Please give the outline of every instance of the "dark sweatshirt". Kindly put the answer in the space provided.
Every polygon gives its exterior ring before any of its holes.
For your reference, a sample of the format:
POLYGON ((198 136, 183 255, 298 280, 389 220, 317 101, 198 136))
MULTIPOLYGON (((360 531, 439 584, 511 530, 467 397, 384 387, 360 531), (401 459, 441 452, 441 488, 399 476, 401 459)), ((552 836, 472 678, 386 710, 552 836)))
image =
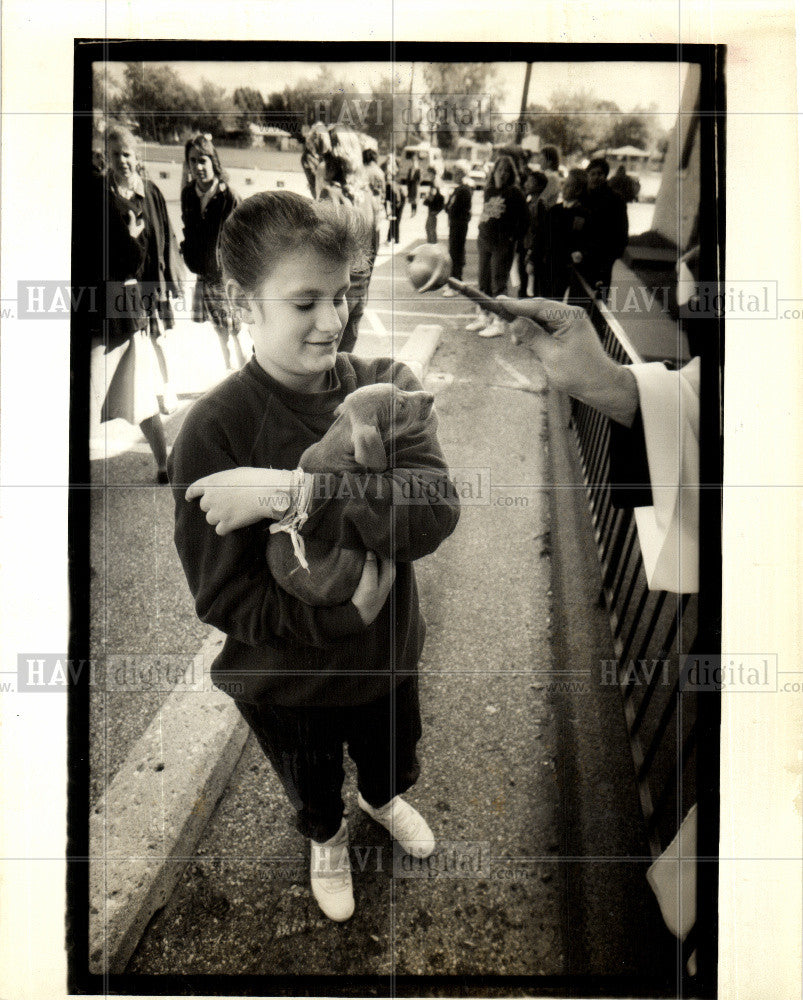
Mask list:
POLYGON ((489 247, 498 248, 517 241, 523 236, 527 229, 529 222, 528 208, 524 194, 517 186, 513 185, 503 188, 497 188, 491 185, 485 188, 482 214, 479 222, 478 237, 479 241, 489 247))
POLYGON ((227 639, 211 670, 214 683, 240 701, 296 706, 352 706, 379 699, 416 671, 425 636, 412 561, 431 553, 456 528, 460 506, 434 433, 412 434, 394 451, 392 468, 383 473, 317 474, 308 519, 301 532, 345 547, 361 548, 396 561, 396 581, 376 621, 365 627, 353 603, 327 608, 310 607, 284 592, 271 576, 264 556, 269 520, 219 537, 196 501, 184 500, 185 488, 196 479, 224 469, 249 466, 295 469, 303 450, 321 438, 335 419, 334 409, 354 388, 389 381, 408 391, 421 388, 418 380, 406 366, 390 359, 365 360, 338 353, 331 389, 308 394, 287 389, 266 373, 254 358, 199 400, 189 411, 170 455, 168 468, 175 499, 175 542, 200 619, 226 633, 227 639), (412 492, 419 502, 404 502, 412 492))

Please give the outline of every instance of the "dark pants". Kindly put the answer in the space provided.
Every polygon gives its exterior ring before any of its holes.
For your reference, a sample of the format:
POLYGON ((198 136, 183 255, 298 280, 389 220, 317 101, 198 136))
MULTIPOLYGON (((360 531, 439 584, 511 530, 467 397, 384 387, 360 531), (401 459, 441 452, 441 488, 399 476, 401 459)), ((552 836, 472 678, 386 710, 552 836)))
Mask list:
POLYGON ((457 219, 450 222, 449 233, 449 251, 452 262, 452 276, 461 281, 465 264, 465 249, 468 224, 468 220, 457 219))
POLYGON ((492 245, 480 240, 478 244, 479 268, 479 284, 480 290, 493 297, 500 295, 506 291, 515 248, 512 240, 500 245, 492 245))
POLYGON ((425 224, 425 231, 428 243, 433 244, 438 243, 437 232, 437 221, 438 213, 429 211, 427 217, 425 224))
POLYGON ((343 814, 343 743, 357 768, 359 792, 371 806, 380 807, 413 786, 421 771, 415 747, 422 734, 416 677, 403 681, 389 696, 363 706, 295 708, 237 702, 237 707, 248 723, 273 767, 297 813, 297 827, 301 833, 320 842, 330 839, 339 829, 343 814))
POLYGON ((388 242, 399 243, 399 226, 405 203, 405 198, 402 196, 397 202, 395 206, 391 206, 393 214, 389 216, 388 242))

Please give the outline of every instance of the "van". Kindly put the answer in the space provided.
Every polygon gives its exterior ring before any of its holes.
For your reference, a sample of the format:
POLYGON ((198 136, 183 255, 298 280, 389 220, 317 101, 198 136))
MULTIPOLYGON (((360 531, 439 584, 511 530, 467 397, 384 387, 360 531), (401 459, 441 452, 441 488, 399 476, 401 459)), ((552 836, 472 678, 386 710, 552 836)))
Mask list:
POLYGON ((419 143, 403 147, 399 172, 400 179, 406 179, 413 168, 416 164, 420 170, 422 183, 426 183, 426 171, 431 168, 435 170, 437 179, 442 179, 444 168, 444 163, 441 149, 428 143, 419 143))

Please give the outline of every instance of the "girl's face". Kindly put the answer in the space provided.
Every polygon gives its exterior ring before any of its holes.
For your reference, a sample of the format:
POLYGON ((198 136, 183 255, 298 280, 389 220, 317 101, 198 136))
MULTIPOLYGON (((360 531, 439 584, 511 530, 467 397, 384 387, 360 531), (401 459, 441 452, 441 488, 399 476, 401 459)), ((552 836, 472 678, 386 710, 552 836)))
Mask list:
POLYGON ((496 167, 494 171, 494 183, 497 188, 503 187, 512 181, 512 173, 509 164, 506 162, 500 162, 496 167))
POLYGON ((248 303, 246 321, 250 323, 256 358, 262 367, 279 382, 291 389, 312 392, 324 389, 327 371, 334 367, 338 345, 348 317, 346 294, 350 284, 348 262, 333 262, 316 251, 301 248, 286 255, 278 262, 255 296, 246 296, 248 303))
POLYGON ((191 149, 188 156, 188 162, 193 179, 203 188, 211 185, 215 177, 215 173, 212 158, 195 149, 191 149))
POLYGON ((115 178, 119 183, 124 184, 130 183, 136 173, 138 159, 136 151, 124 139, 112 140, 108 150, 111 168, 115 178))

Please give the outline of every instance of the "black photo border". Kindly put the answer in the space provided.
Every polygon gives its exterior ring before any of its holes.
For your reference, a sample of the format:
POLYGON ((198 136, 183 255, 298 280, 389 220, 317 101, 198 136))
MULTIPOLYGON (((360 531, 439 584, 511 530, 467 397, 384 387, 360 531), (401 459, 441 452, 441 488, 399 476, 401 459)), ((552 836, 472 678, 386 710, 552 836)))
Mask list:
MULTIPOLYGON (((511 977, 499 975, 426 977, 396 976, 184 976, 102 975, 89 973, 89 675, 83 671, 68 692, 67 882, 66 945, 70 995, 236 996, 511 996, 684 996, 687 985, 699 997, 717 996, 717 910, 719 825, 720 701, 718 692, 699 696, 697 767, 699 869, 697 911, 698 974, 693 987, 680 977, 677 984, 642 977, 606 976, 511 977), (667 993, 668 986, 678 985, 678 993, 667 993)), ((716 45, 504 42, 272 41, 114 40, 74 39, 74 86, 72 238, 75 247, 76 224, 82 217, 82 178, 91 171, 92 101, 92 63, 101 61, 358 62, 455 62, 694 62, 701 67, 700 110, 701 150, 700 232, 701 272, 724 280, 725 242, 725 47, 716 45)), ((707 325, 701 343, 701 433, 699 651, 721 652, 722 398, 725 352, 724 319, 698 319, 707 325)), ((68 524, 68 577, 71 617, 69 656, 74 663, 89 658, 89 515, 91 494, 89 456, 89 345, 72 332, 70 354, 71 383, 68 524)))

